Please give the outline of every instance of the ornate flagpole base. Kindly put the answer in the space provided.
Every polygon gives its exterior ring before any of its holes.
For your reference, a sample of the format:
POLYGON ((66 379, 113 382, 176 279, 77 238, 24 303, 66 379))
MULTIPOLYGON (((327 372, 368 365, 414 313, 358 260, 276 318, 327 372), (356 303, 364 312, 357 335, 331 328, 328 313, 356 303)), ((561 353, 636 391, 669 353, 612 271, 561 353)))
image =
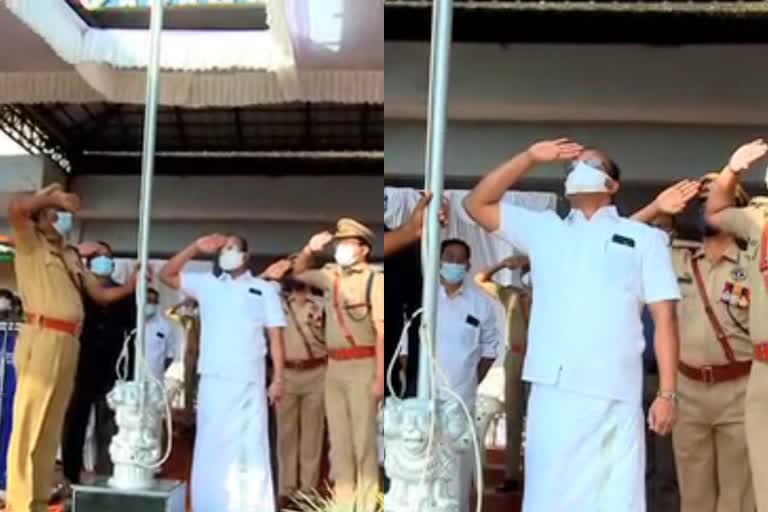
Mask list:
POLYGON ((108 484, 116 488, 128 490, 149 488, 153 485, 154 471, 150 466, 157 463, 162 457, 161 444, 162 419, 165 406, 162 390, 155 383, 142 383, 134 381, 118 382, 107 398, 108 404, 115 412, 118 433, 113 437, 110 447, 110 454, 114 467, 114 473, 108 484), (142 394, 144 395, 143 406, 141 409, 142 394))
POLYGON ((472 434, 466 417, 459 404, 454 401, 435 400, 435 428, 431 448, 429 443, 432 404, 429 400, 411 399, 400 402, 390 398, 385 405, 383 419, 385 447, 385 470, 390 480, 390 487, 384 501, 384 512, 460 512, 458 496, 458 466, 461 453, 472 448, 472 434))

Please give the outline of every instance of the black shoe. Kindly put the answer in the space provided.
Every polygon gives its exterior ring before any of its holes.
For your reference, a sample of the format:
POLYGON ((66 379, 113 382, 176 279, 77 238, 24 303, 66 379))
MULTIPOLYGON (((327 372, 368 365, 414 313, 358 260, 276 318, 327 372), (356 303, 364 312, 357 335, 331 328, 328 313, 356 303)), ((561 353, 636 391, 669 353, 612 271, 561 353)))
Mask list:
POLYGON ((522 490, 522 486, 520 482, 516 480, 510 479, 505 479, 503 483, 502 483, 496 487, 496 492, 503 494, 517 493, 522 490))

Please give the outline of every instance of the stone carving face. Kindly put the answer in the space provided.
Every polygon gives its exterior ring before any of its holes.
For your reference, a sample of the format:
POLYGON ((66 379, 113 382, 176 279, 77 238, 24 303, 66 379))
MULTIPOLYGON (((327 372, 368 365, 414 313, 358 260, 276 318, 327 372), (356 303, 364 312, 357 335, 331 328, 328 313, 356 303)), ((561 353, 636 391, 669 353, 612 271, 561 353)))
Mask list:
POLYGON ((424 455, 427 449, 430 424, 430 413, 427 405, 417 400, 410 400, 401 404, 400 419, 400 432, 403 445, 411 455, 424 455))

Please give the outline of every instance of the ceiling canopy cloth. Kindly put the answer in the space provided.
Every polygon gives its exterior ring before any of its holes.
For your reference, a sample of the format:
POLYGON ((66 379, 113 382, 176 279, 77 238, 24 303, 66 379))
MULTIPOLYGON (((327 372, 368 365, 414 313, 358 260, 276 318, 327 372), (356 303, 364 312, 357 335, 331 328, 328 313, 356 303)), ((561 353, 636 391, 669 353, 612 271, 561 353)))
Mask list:
MULTIPOLYGON (((175 30, 163 32, 161 44, 161 78, 159 100, 164 105, 195 107, 237 106, 305 101, 351 103, 383 103, 383 71, 350 69, 298 69, 293 40, 303 40, 305 35, 292 34, 288 19, 296 16, 291 10, 301 9, 301 3, 286 4, 284 0, 267 0, 268 30, 236 31, 175 30)), ((0 73, 0 102, 9 103, 73 102, 106 101, 118 103, 144 103, 146 81, 145 71, 149 55, 149 30, 102 29, 88 26, 63 0, 5 0, 6 7, 45 41, 62 60, 73 66, 73 71, 0 73)))

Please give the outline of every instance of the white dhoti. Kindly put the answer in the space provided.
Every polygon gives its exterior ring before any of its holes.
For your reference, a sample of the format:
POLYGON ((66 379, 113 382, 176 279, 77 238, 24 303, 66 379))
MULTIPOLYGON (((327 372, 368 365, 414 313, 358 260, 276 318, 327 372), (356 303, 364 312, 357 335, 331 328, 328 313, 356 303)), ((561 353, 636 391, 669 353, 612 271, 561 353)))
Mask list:
POLYGON ((193 512, 275 512, 275 506, 270 457, 266 392, 264 381, 252 382, 202 375, 199 384, 197 422, 197 430, 194 453, 191 490, 193 512))
POLYGON ((644 472, 645 468, 644 419, 639 396, 637 404, 585 395, 551 386, 533 383, 529 400, 525 452, 525 484, 523 512, 645 512, 644 472))

